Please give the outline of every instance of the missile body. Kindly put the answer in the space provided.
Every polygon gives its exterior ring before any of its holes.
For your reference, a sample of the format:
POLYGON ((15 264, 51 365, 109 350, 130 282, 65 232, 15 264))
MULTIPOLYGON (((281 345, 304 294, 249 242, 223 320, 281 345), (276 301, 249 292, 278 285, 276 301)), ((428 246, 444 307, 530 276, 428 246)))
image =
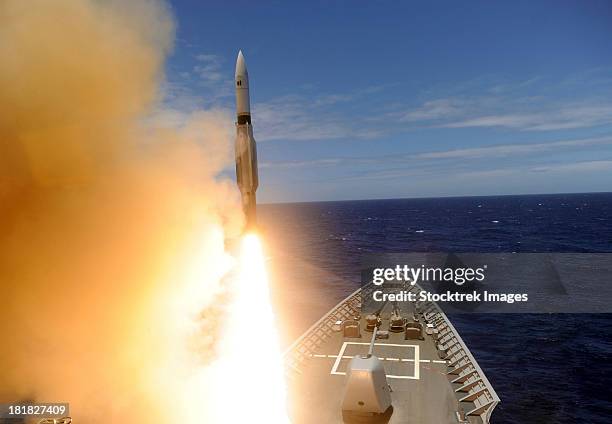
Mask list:
POLYGON ((240 50, 237 58, 235 75, 237 126, 237 134, 235 146, 236 172, 238 186, 241 193, 243 210, 246 218, 246 230, 253 229, 256 224, 256 191, 258 187, 258 171, 256 145, 253 135, 251 121, 249 91, 249 83, 248 74, 243 54, 240 50))

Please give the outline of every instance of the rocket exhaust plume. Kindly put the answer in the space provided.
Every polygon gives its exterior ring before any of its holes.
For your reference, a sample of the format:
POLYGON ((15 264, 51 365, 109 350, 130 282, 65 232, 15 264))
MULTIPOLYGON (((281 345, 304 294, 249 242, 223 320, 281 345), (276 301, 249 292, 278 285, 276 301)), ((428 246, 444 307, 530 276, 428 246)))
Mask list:
POLYGON ((230 113, 220 110, 199 111, 183 116, 183 125, 168 127, 161 118, 168 113, 160 100, 164 61, 172 46, 174 22, 163 2, 149 0, 117 1, 89 0, 5 0, 0 3, 0 273, 0 341, 0 402, 26 401, 69 402, 74 423, 217 422, 207 408, 215 387, 208 386, 233 339, 225 331, 224 314, 232 308, 224 302, 233 289, 224 276, 236 264, 224 250, 224 238, 238 235, 242 221, 239 196, 231 182, 219 180, 216 175, 231 161, 233 138, 230 113))
POLYGON ((286 424, 290 423, 287 413, 283 363, 273 311, 271 306, 267 275, 264 262, 263 248, 259 237, 254 234, 247 234, 242 238, 238 265, 230 279, 234 294, 225 322, 224 335, 220 338, 219 347, 220 354, 217 361, 208 370, 212 372, 207 379, 212 392, 209 399, 214 399, 210 415, 211 422, 228 423, 228 410, 231 410, 231 422, 264 422, 272 424, 286 424))

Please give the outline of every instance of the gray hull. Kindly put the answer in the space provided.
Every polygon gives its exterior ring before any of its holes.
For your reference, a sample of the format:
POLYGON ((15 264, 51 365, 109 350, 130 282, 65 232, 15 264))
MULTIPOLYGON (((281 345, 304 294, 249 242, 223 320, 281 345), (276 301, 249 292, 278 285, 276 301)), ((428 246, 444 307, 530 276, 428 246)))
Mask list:
MULTIPOLYGON (((416 304, 406 302, 395 306, 410 323, 416 318, 423 328, 422 338, 406 338, 406 332, 389 332, 389 338, 376 340, 374 354, 382 359, 391 391, 393 411, 390 417, 381 417, 382 422, 397 423, 489 423, 492 412, 500 400, 495 391, 465 344, 444 313, 434 303, 416 304)), ((365 318, 360 316, 362 289, 356 291, 336 306, 285 351, 285 363, 290 404, 293 408, 290 413, 293 424, 310 423, 344 423, 341 409, 346 370, 351 358, 367 352, 372 333, 367 331, 365 318), (345 337, 342 322, 355 318, 359 318, 361 328, 359 337, 345 337)), ((389 319, 395 305, 388 304, 379 312, 382 319, 381 330, 389 330, 389 319)), ((412 290, 420 290, 415 286, 412 290)))

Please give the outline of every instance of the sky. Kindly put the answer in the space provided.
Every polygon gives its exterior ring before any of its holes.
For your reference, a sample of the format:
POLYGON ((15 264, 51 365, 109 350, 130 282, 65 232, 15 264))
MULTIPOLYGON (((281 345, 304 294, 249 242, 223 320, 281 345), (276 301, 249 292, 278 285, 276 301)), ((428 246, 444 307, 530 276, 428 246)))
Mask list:
POLYGON ((254 133, 257 141, 260 179, 259 201, 276 202, 418 197, 612 191, 612 2, 603 1, 541 1, 483 2, 301 1, 297 2, 172 0, 170 6, 177 20, 177 40, 166 70, 165 101, 175 109, 219 108, 234 111, 233 77, 237 51, 243 49, 249 73, 254 133))

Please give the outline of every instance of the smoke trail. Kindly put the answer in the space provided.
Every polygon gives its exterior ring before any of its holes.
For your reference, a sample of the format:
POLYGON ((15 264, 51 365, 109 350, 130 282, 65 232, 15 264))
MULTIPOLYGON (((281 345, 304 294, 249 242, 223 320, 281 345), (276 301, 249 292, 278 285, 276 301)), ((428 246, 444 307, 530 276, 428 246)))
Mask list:
POLYGON ((162 128, 150 116, 161 107, 158 99, 165 57, 172 45, 174 22, 163 3, 150 1, 50 0, 5 0, 0 3, 0 303, 0 401, 34 400, 70 402, 74 421, 83 423, 114 422, 186 422, 190 415, 181 404, 191 368, 205 354, 212 355, 213 340, 198 338, 215 322, 192 320, 221 290, 219 281, 231 264, 223 248, 224 236, 239 229, 238 197, 232 185, 215 178, 228 161, 232 143, 232 120, 222 111, 195 112, 180 129, 162 128))

